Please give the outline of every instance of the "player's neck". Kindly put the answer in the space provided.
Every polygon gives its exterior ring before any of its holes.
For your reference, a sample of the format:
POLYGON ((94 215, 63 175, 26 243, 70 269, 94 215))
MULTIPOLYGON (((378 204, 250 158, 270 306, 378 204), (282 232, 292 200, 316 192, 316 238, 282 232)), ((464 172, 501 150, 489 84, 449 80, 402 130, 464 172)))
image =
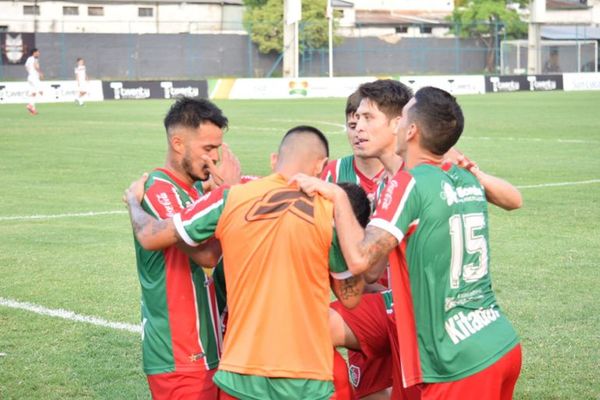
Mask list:
POLYGON ((372 178, 379 174, 383 168, 382 163, 376 158, 366 158, 355 156, 354 161, 357 169, 364 175, 369 178, 372 178))
POLYGON ((403 165, 403 161, 402 157, 398 156, 394 151, 388 151, 379 156, 379 161, 383 164, 385 171, 388 176, 392 176, 396 175, 403 165))
POLYGON ((444 160, 443 156, 439 156, 421 149, 412 152, 408 152, 406 158, 406 166, 408 170, 418 165, 423 164, 429 164, 441 166, 444 160))
POLYGON ((193 186, 194 182, 185 171, 182 170, 178 164, 169 158, 168 157, 163 168, 167 170, 178 179, 186 184, 191 187, 193 186))

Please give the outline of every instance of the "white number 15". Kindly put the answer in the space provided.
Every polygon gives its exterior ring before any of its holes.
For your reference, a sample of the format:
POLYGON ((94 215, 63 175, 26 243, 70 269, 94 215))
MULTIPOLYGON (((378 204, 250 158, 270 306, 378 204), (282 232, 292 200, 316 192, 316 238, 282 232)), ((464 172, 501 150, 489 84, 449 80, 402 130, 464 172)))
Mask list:
POLYGON ((449 220, 452 252, 450 270, 450 284, 451 288, 455 289, 459 288, 461 276, 465 282, 473 282, 480 279, 486 275, 488 271, 488 250, 485 237, 474 232, 485 226, 485 219, 483 213, 475 213, 463 215, 452 215, 449 220), (478 254, 478 262, 463 265, 464 250, 469 254, 478 254))

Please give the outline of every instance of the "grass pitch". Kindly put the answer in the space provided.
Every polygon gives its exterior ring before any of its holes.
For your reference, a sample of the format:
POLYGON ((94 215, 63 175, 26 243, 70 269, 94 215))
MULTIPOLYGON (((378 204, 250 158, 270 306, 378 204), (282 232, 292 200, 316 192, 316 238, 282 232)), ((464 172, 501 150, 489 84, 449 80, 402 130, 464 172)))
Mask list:
MULTIPOLYGON (((598 111, 600 93, 519 93, 460 97, 466 118, 466 130, 458 145, 484 169, 522 187, 525 203, 523 209, 510 213, 491 207, 491 269, 498 298, 522 338, 524 366, 515 399, 599 399, 600 319, 598 296, 600 289, 600 122, 598 111)), ((0 105, 0 175, 3 180, 0 217, 0 300, 15 300, 130 324, 139 323, 139 293, 130 226, 120 197, 125 187, 143 172, 164 163, 166 143, 162 120, 170 102, 149 100, 93 103, 80 107, 70 104, 39 104, 40 115, 31 118, 22 105, 0 105), (70 214, 116 212, 85 217, 70 214)), ((41 315, 0 305, 0 399, 146 399, 150 397, 141 367, 140 339, 138 334, 41 315)), ((219 101, 231 123, 225 139, 240 159, 245 173, 268 174, 268 156, 276 149, 281 135, 293 125, 312 124, 324 130, 330 139, 334 158, 350 152, 343 132, 344 100, 298 100, 290 101, 219 101)))

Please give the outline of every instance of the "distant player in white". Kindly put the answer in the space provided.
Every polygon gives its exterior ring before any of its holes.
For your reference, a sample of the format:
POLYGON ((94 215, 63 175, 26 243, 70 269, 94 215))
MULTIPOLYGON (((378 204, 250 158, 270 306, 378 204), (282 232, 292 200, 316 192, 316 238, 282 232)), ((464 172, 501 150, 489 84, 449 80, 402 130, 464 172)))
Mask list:
POLYGON ((31 55, 27 59, 25 65, 28 75, 27 80, 29 84, 30 88, 29 95, 30 93, 30 101, 26 108, 32 115, 36 115, 37 111, 35 107, 35 98, 37 94, 43 95, 40 79, 43 79, 43 74, 40 68, 39 59, 40 51, 36 48, 31 49, 31 55))
POLYGON ((78 96, 75 101, 81 106, 84 104, 84 97, 87 93, 88 89, 87 88, 87 76, 85 62, 83 58, 77 58, 76 65, 74 71, 78 89, 78 96))

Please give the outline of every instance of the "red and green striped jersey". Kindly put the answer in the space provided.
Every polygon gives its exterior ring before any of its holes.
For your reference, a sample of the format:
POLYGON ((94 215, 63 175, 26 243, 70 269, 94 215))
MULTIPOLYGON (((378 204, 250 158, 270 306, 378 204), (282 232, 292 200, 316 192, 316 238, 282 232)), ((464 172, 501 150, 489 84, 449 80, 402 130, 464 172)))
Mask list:
POLYGON ((348 155, 348 156, 330 161, 326 166, 321 175, 323 180, 334 183, 341 183, 343 182, 354 183, 362 187, 365 191, 370 202, 373 202, 379 183, 384 172, 383 169, 372 178, 370 178, 365 175, 357 168, 354 155, 348 155))
POLYGON ((409 171, 401 171, 389 181, 378 203, 370 225, 385 230, 396 237, 399 244, 390 256, 395 315, 399 343, 403 382, 406 387, 422 382, 441 382, 457 380, 479 372, 494 363, 518 343, 517 334, 498 305, 492 287, 489 270, 488 221, 487 204, 484 191, 477 179, 467 171, 450 164, 439 166, 422 164, 409 171))
MULTIPOLYGON (((144 373, 151 374, 204 370, 212 369, 218 366, 222 341, 214 286, 211 279, 206 276, 202 268, 194 263, 187 255, 175 246, 159 251, 148 251, 142 248, 136 240, 135 245, 138 273, 141 286, 142 303, 141 307, 143 330, 143 357, 144 373)), ((144 209, 156 218, 166 219, 181 211, 202 195, 201 181, 191 187, 177 178, 166 169, 156 169, 150 175, 145 187, 145 193, 142 205, 144 209)))
MULTIPOLYGON (((324 169, 321 175, 321 179, 334 183, 354 183, 358 185, 364 190, 371 205, 371 210, 373 210, 379 193, 385 185, 384 172, 384 168, 372 178, 369 178, 360 171, 356 165, 355 159, 355 155, 349 155, 342 158, 336 159, 329 162, 324 169)), ((389 287, 388 267, 377 282, 385 287, 389 287)))

